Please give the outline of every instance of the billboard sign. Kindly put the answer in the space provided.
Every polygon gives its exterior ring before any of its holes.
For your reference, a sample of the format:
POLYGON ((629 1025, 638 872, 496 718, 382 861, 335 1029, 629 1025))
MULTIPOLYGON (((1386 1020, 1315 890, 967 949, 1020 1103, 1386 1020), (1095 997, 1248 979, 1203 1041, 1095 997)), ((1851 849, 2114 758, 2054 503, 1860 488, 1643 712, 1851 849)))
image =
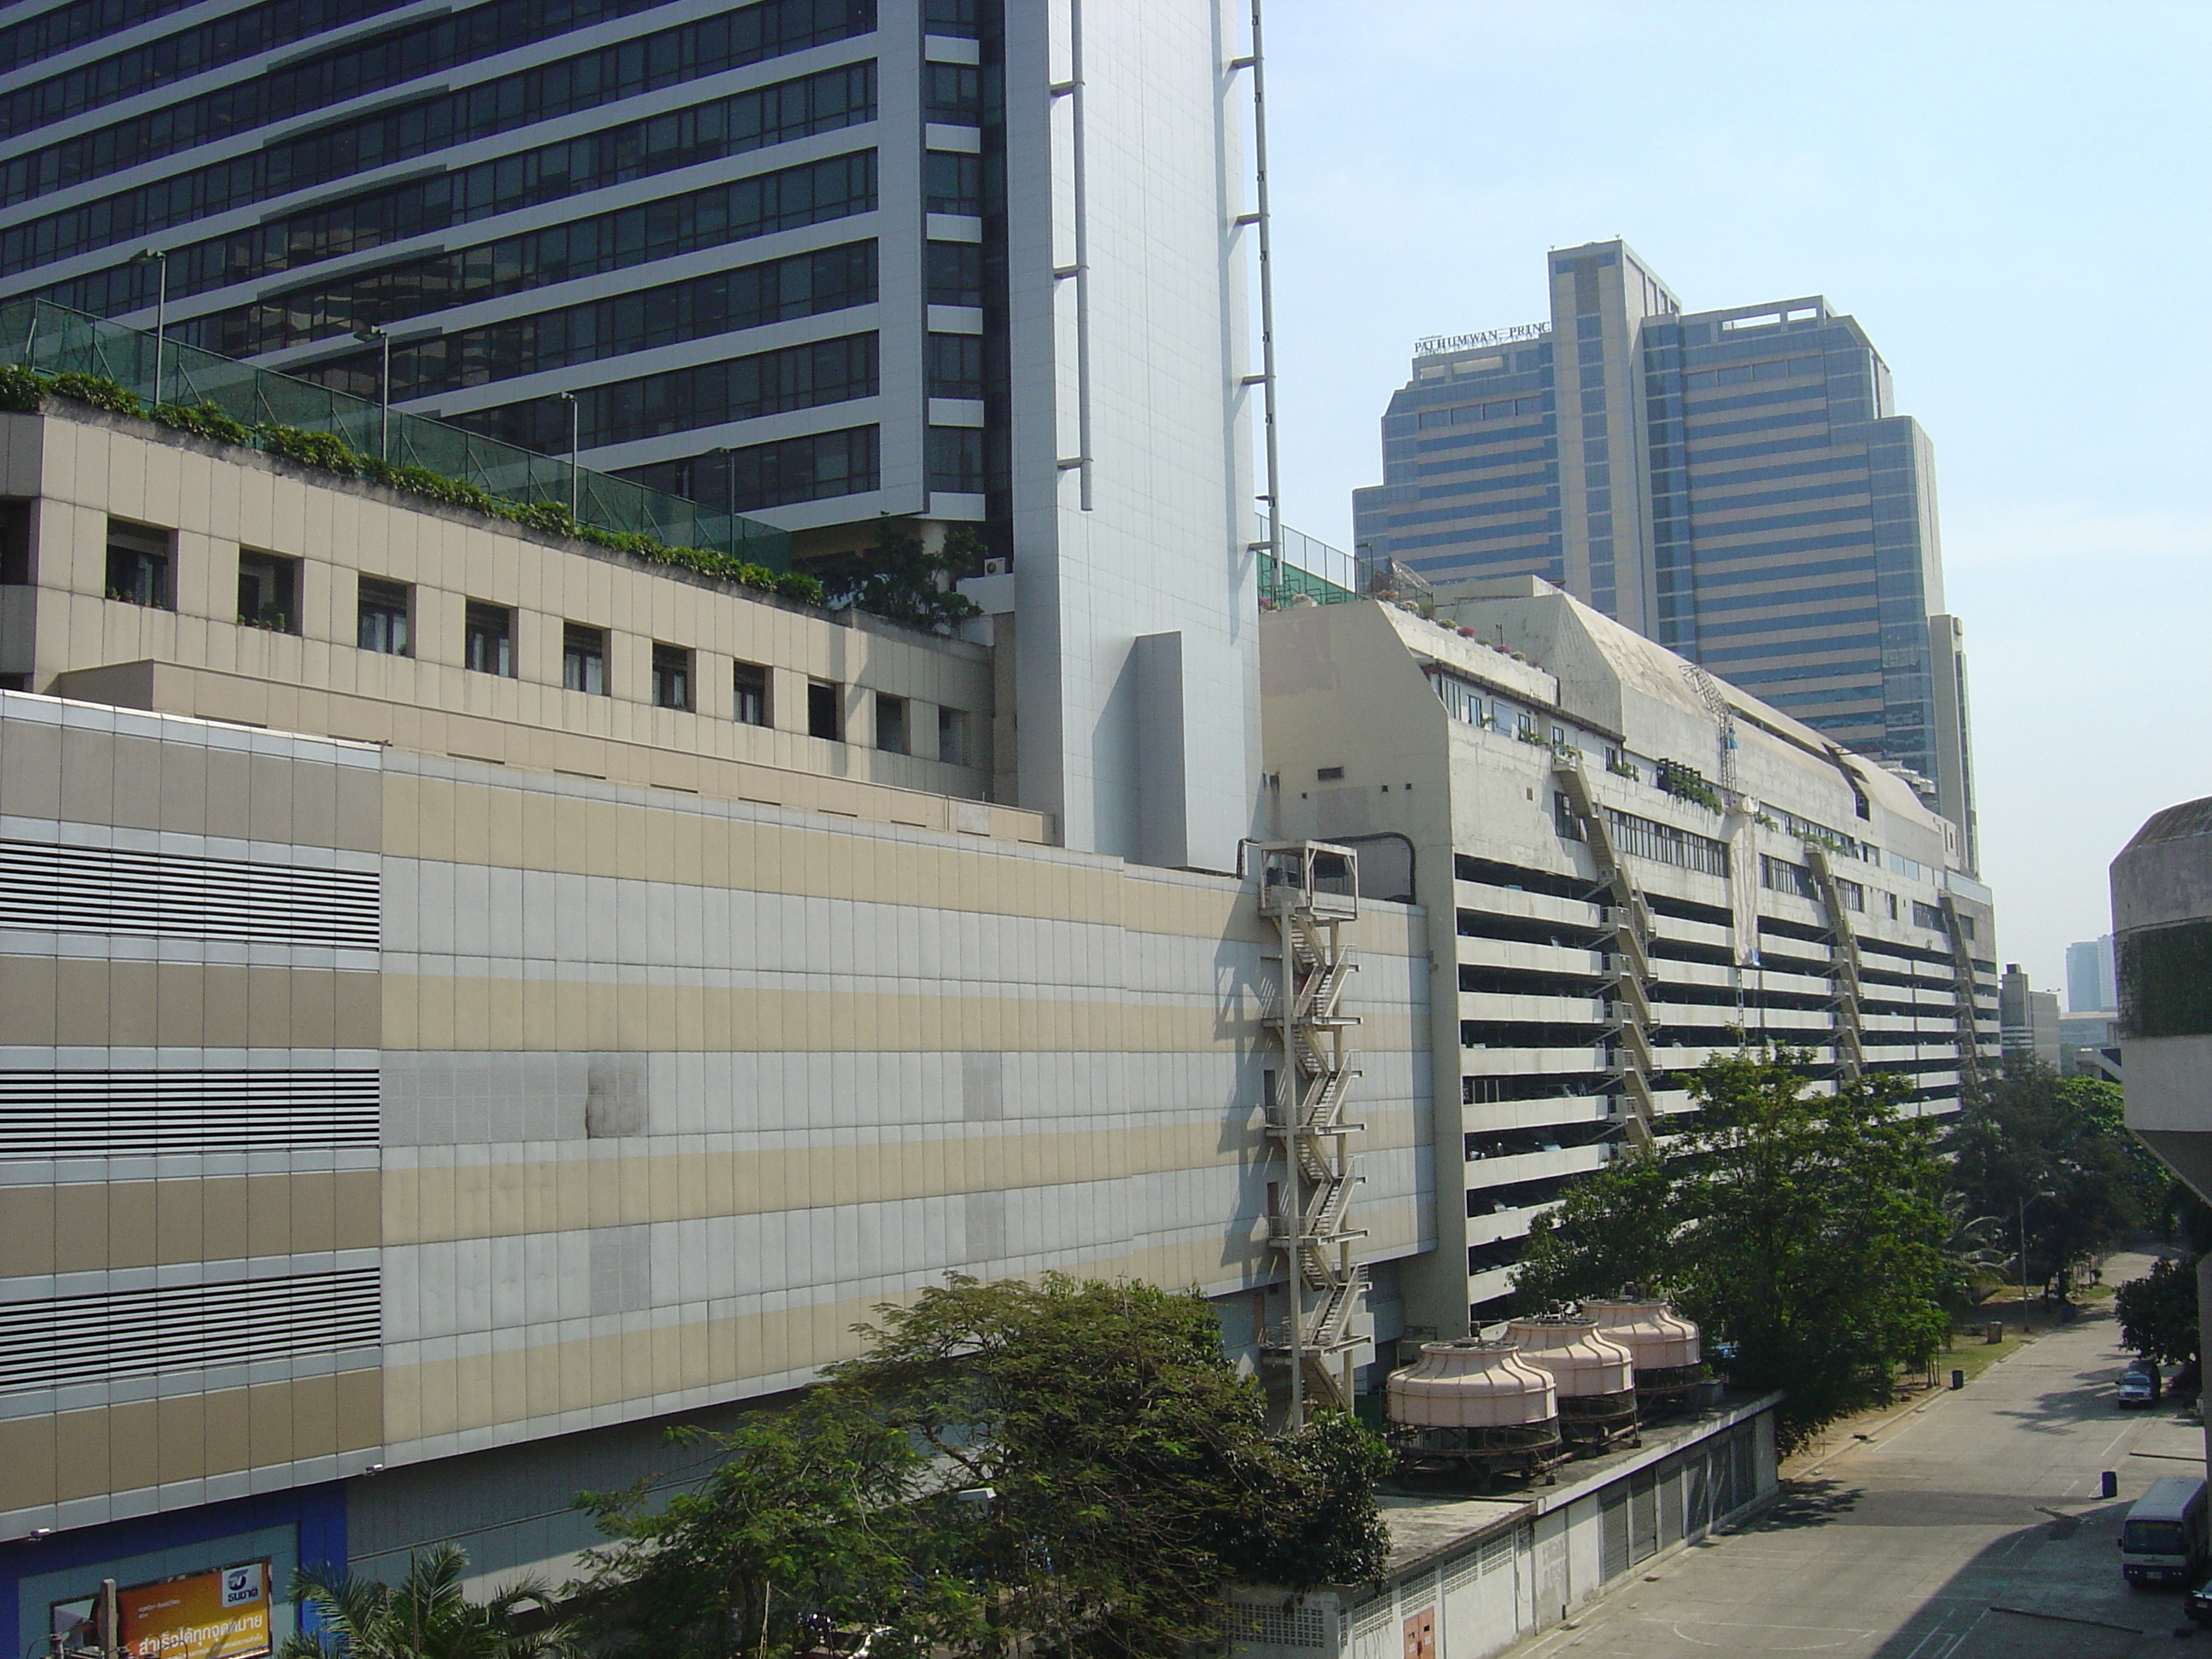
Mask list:
MULTIPOLYGON (((270 1565, 264 1559, 123 1588, 117 1593, 119 1650, 132 1659, 261 1659, 271 1652, 270 1565)), ((95 1649, 99 1639, 92 1623, 92 1602, 56 1604, 54 1629, 64 1635, 64 1649, 95 1649)))

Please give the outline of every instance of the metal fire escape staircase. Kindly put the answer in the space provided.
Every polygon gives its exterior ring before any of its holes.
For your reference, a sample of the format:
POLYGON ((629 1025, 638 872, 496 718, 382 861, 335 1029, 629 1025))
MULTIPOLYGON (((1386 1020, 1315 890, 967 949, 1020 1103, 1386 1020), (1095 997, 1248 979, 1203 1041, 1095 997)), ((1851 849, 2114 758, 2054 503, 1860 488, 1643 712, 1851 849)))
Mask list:
POLYGON ((1948 890, 1941 895, 1941 904, 1953 960, 1955 1029, 1961 1087, 1971 1088, 1978 1084, 1981 1067, 1981 1040, 1978 1020, 1975 970, 1962 920, 1953 896, 1948 890))
POLYGON ((1362 1074, 1352 1064, 1352 1031, 1360 1022, 1341 1006, 1346 981, 1356 969, 1344 931, 1358 916, 1357 854, 1327 843, 1305 842, 1262 846, 1261 909, 1279 939, 1279 969, 1262 1018, 1284 1060, 1267 1111, 1267 1132, 1282 1145, 1288 1178, 1279 1185, 1278 1212, 1270 1218, 1270 1243, 1287 1258, 1288 1323, 1269 1333, 1268 1349, 1290 1364, 1292 1425, 1302 1421, 1308 1398, 1348 1412, 1352 1403, 1344 1355, 1360 1340, 1354 1328, 1364 1295, 1364 1273, 1353 1258, 1352 1243, 1365 1234, 1349 1224, 1348 1213, 1360 1176, 1349 1140, 1366 1127, 1344 1116, 1352 1083, 1362 1074))
POLYGON ((1808 866, 1818 888, 1828 919, 1831 955, 1829 974, 1834 990, 1829 1006, 1834 1025, 1833 1036, 1839 1084, 1857 1081, 1866 1068, 1859 950, 1825 847, 1811 842, 1805 848, 1808 866))
POLYGON ((1660 1073, 1649 1036, 1654 1020, 1648 988, 1652 974, 1649 944, 1654 931, 1651 911, 1618 849, 1611 830, 1577 759, 1555 751, 1554 765, 1567 805, 1582 828, 1610 902, 1606 909, 1611 933, 1606 944, 1607 979, 1603 994, 1607 1011, 1607 1045, 1631 1144, 1648 1147, 1656 1138, 1659 1114, 1652 1079, 1660 1073))

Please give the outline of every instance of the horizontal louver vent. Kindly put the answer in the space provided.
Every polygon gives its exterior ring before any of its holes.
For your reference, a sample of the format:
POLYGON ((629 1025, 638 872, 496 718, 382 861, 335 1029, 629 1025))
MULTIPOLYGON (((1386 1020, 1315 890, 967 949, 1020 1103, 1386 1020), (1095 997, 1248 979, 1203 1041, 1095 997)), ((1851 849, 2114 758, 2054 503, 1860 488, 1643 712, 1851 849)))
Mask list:
POLYGON ((375 1146, 380 1134, 380 1074, 373 1068, 340 1070, 172 1070, 0 1072, 0 1160, 99 1158, 165 1154, 210 1154, 375 1146))
POLYGON ((252 943, 374 950, 379 943, 379 877, 374 872, 0 840, 0 927, 234 940, 252 943))
POLYGON ((24 1392, 158 1372, 185 1372, 374 1346, 380 1340, 379 1271, 373 1267, 343 1272, 0 1304, 0 1392, 24 1392))

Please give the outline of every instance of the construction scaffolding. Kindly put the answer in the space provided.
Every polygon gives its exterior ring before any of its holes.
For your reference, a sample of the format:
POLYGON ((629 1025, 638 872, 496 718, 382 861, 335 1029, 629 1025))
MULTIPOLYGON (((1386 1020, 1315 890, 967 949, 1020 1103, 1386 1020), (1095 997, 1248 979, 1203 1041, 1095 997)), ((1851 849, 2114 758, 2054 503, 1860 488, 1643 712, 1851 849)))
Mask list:
POLYGON ((1364 1232, 1350 1225, 1347 1214, 1360 1177, 1351 1142, 1365 1127, 1345 1117, 1347 1097, 1356 1078, 1352 1034, 1359 1018, 1343 1011, 1345 984, 1356 969, 1346 931, 1358 915, 1358 854, 1347 848, 1316 842, 1262 844, 1259 848, 1260 915, 1273 926, 1278 947, 1262 1021, 1279 1063, 1266 1072, 1273 1080, 1267 1108, 1268 1133, 1281 1147, 1285 1178, 1272 1185, 1276 1204, 1269 1220, 1271 1245, 1285 1258, 1285 1319, 1267 1331, 1263 1349, 1289 1370, 1289 1425, 1302 1426, 1310 1398, 1347 1412, 1352 1401, 1349 1353, 1360 1340, 1355 1328, 1364 1295, 1364 1270, 1354 1259, 1352 1245, 1364 1232))

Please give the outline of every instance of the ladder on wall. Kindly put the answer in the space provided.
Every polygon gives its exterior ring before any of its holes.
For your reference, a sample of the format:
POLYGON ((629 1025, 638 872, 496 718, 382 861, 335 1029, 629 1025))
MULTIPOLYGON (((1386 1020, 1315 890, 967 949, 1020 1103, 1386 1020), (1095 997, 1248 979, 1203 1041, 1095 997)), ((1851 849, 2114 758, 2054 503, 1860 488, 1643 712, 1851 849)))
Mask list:
POLYGON ((1309 1401, 1348 1412, 1352 1403, 1347 1356, 1360 1339, 1355 1326, 1364 1300, 1364 1271, 1353 1258, 1352 1242, 1365 1235, 1348 1220, 1359 1176, 1351 1141, 1365 1126, 1346 1117, 1346 1105, 1355 1079, 1352 1033, 1360 1021, 1343 1007, 1346 982, 1356 969, 1346 933, 1358 916, 1357 854, 1319 841, 1260 846, 1260 915, 1274 930, 1279 951, 1262 1018, 1264 1027, 1281 1060, 1267 1108, 1267 1132, 1281 1147, 1285 1178, 1277 1184, 1277 1212, 1269 1217, 1270 1244, 1285 1257, 1287 1319, 1265 1334, 1264 1349, 1290 1369, 1290 1426, 1302 1425, 1309 1401))
POLYGON ((1607 982, 1604 993, 1607 1012, 1607 1048, 1630 1144, 1648 1148, 1656 1139, 1658 1111, 1653 1079, 1659 1074, 1649 1036, 1654 1022, 1648 988, 1653 974, 1649 945, 1654 931, 1651 912, 1618 848, 1609 826, 1578 760, 1555 751, 1553 767, 1570 811, 1581 825, 1607 896, 1607 982))
POLYGON ((1838 1084, 1856 1082, 1864 1074, 1865 1052, 1859 951, 1826 848, 1817 842, 1808 842, 1805 849, 1808 864, 1828 918, 1831 956, 1828 974, 1834 989, 1829 1006, 1833 1023, 1833 1041, 1838 1084))

